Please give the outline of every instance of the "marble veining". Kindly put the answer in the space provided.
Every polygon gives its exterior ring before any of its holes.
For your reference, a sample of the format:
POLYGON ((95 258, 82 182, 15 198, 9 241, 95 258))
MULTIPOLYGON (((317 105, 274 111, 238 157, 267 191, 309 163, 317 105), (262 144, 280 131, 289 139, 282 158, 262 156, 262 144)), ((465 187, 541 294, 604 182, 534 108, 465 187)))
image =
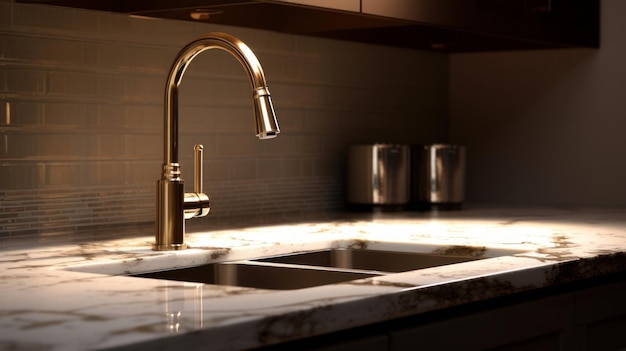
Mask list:
POLYGON ((154 348, 233 350, 263 346, 511 294, 626 270, 626 210, 561 210, 545 209, 470 209, 456 212, 408 213, 360 215, 340 220, 189 233, 187 239, 190 249, 179 252, 152 252, 150 236, 95 242, 43 246, 0 251, 0 350, 75 350, 129 348, 145 349, 154 348), (269 290, 130 277, 129 274, 322 249, 335 247, 358 248, 475 256, 484 259, 295 290, 269 290))

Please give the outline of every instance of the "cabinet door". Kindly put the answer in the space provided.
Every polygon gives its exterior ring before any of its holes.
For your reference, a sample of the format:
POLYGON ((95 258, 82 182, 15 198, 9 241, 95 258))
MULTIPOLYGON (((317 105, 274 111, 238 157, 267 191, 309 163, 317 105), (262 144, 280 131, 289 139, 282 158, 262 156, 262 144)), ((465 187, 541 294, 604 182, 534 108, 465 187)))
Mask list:
POLYGON ((352 340, 348 340, 330 344, 323 346, 317 346, 311 349, 313 350, 318 351, 352 351, 356 350, 361 351, 388 351, 388 343, 386 335, 375 335, 373 336, 364 336, 361 338, 356 338, 352 340))
POLYGON ((573 350, 573 308, 574 294, 566 294, 547 298, 505 306, 424 325, 419 325, 393 331, 389 334, 390 344, 390 350, 394 351, 424 349, 433 350, 482 350, 486 349, 507 350, 573 350))
POLYGON ((282 344, 275 345, 259 349, 259 351, 291 351, 295 350, 302 351, 351 351, 355 350, 362 351, 388 351, 388 342, 387 335, 375 332, 372 334, 371 328, 366 331, 362 329, 358 332, 352 331, 347 334, 343 332, 336 334, 323 335, 306 339, 294 341, 282 344))
POLYGON ((619 282, 588 289, 578 292, 576 296, 576 349, 581 351, 586 350, 593 351, 597 351, 626 349, 626 282, 619 282))

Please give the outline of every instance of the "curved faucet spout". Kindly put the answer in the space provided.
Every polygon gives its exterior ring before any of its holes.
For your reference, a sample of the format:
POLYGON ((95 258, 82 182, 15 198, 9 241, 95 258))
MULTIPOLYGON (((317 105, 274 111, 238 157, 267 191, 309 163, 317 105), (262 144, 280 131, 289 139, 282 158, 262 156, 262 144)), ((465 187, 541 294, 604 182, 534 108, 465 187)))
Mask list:
POLYGON ((262 67, 252 50, 244 43, 235 37, 224 33, 215 32, 205 34, 185 46, 178 54, 170 69, 166 84, 165 95, 165 123, 164 127, 165 137, 164 163, 178 163, 178 90, 184 74, 189 65, 198 54, 209 49, 221 49, 233 55, 242 65, 247 74, 252 86, 255 116, 255 123, 256 135, 262 139, 275 137, 280 132, 267 86, 262 67))
MULTIPOLYGON (((176 250, 185 248, 184 240, 185 224, 185 218, 201 217, 209 213, 209 200, 207 195, 200 190, 194 189, 194 193, 185 193, 178 160, 178 91, 184 74, 188 66, 197 55, 209 49, 221 49, 231 54, 241 63, 249 78, 252 88, 255 118, 255 133, 261 140, 275 137, 280 131, 275 115, 269 91, 261 65, 252 50, 244 43, 235 37, 224 33, 214 32, 204 34, 181 49, 170 69, 167 79, 165 91, 164 148, 163 175, 157 184, 157 205, 156 242, 153 246, 153 250, 176 250)), ((201 184, 202 180, 195 179, 195 184, 201 184)), ((200 162, 196 161, 196 167, 202 167, 200 162)), ((202 147, 196 148, 200 156, 202 147)), ((195 175, 202 174, 198 170, 195 175)))

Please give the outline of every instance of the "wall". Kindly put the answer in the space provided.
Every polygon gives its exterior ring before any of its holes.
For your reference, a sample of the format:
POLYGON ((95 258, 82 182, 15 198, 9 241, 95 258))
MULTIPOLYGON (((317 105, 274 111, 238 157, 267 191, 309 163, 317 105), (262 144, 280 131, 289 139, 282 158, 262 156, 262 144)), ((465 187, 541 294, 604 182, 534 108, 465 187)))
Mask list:
POLYGON ((448 58, 444 55, 245 29, 174 21, 133 18, 122 15, 36 5, 18 4, 8 0, 0 0, 0 248, 23 240, 57 240, 91 235, 99 229, 124 233, 136 225, 154 225, 155 182, 159 178, 162 159, 163 89, 167 71, 179 48, 201 33, 219 30, 241 37, 257 54, 264 67, 282 131, 278 138, 261 142, 254 137, 249 82, 238 62, 221 51, 204 53, 193 62, 183 81, 180 97, 181 162, 187 187, 192 183, 191 164, 192 144, 205 144, 205 191, 211 196, 213 208, 207 219, 195 220, 195 228, 206 229, 221 225, 237 226, 255 219, 261 222, 283 222, 297 215, 336 210, 343 206, 345 152, 349 143, 385 141, 394 142, 435 142, 447 138, 447 84, 448 58))
POLYGON ((476 203, 500 203, 522 205, 595 206, 626 206, 625 186, 626 172, 626 43, 625 0, 602 0, 601 49, 592 49, 489 53, 452 55, 450 59, 450 120, 452 141, 468 145, 468 179, 467 200, 476 203))

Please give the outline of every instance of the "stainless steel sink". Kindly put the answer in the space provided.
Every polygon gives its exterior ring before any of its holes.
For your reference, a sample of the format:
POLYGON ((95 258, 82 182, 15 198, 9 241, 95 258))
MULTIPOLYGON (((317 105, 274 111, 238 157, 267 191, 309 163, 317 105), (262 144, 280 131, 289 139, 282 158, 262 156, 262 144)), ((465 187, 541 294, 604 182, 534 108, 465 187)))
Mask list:
POLYGON ((513 255, 524 251, 511 249, 448 245, 404 244, 378 242, 378 247, 362 248, 333 248, 231 261, 194 265, 194 262, 206 260, 206 251, 189 252, 182 256, 153 256, 134 260, 108 261, 65 267, 65 270, 108 275, 127 275, 137 277, 255 288, 260 289, 287 290, 304 288, 337 283, 446 265, 461 264, 471 261, 513 255), (383 250, 384 246, 397 247, 401 249, 396 251, 383 250), (133 273, 128 272, 131 264, 133 273))
POLYGON ((385 272, 401 272, 464 262, 480 259, 482 257, 469 256, 467 252, 465 256, 425 253, 415 253, 390 251, 359 249, 335 249, 293 254, 256 260, 259 262, 269 262, 328 267, 363 270, 371 270, 385 272))
POLYGON ((374 276, 378 274, 364 272, 316 267, 301 266, 280 264, 266 264, 249 261, 239 261, 226 263, 216 263, 193 267, 147 273, 132 275, 138 277, 151 278, 222 285, 248 287, 260 289, 287 290, 298 289, 360 279, 374 276))
POLYGON ((461 255, 437 253, 415 253, 362 249, 328 249, 326 250, 291 254, 251 260, 208 264, 199 266, 138 274, 132 275, 138 277, 151 278, 224 285, 249 287, 263 289, 290 290, 342 282, 400 272, 465 262, 480 259, 476 250, 469 250, 461 255))

